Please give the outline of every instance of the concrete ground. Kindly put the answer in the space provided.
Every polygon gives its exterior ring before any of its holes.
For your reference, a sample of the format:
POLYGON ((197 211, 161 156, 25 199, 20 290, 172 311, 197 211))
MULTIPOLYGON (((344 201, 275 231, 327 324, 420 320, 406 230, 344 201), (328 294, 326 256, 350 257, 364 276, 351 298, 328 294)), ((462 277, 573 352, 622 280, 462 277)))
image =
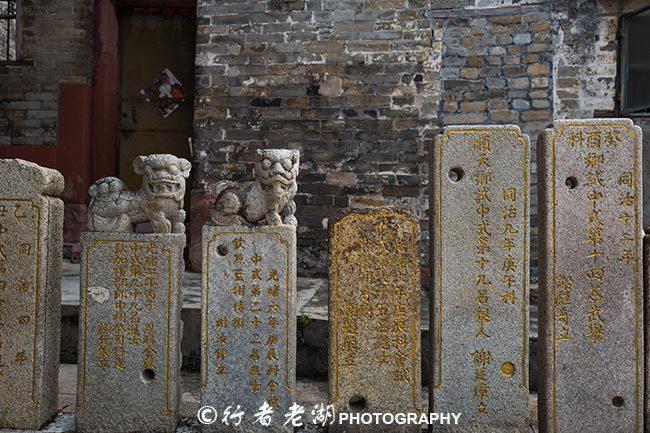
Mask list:
MULTIPOLYGON (((59 415, 45 428, 37 432, 40 433, 73 433, 75 428, 74 417, 76 398, 77 366, 73 364, 61 364, 59 375, 59 415)), ((181 382, 182 386, 182 400, 180 414, 182 419, 176 433, 199 433, 200 431, 196 415, 200 405, 199 389, 200 383, 200 373, 183 373, 181 382)), ((316 405, 327 404, 327 383, 313 380, 299 379, 297 389, 297 403, 305 407, 309 414, 309 409, 316 405)), ((532 423, 530 433, 537 433, 537 398, 536 394, 531 394, 530 406, 532 423)), ((324 433, 327 429, 307 424, 303 429, 297 430, 306 433, 324 433)), ((37 433, 32 431, 0 429, 0 433, 37 433)), ((427 388, 422 389, 422 407, 427 407, 427 388)))

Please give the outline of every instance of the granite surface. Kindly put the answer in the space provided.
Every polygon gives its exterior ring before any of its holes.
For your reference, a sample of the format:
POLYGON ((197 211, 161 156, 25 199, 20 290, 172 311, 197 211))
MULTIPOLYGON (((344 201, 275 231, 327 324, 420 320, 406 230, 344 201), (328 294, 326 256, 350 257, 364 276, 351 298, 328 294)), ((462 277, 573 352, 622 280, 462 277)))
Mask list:
POLYGON ((180 344, 182 334, 181 309, 181 283, 185 237, 181 234, 140 234, 87 232, 82 235, 82 258, 79 357, 77 404, 77 431, 81 433, 126 433, 135 431, 152 432, 172 432, 176 429, 180 392, 179 381, 181 357, 180 344))
MULTIPOLYGON (((75 409, 77 369, 77 364, 61 364, 59 374, 59 415, 39 433, 72 433, 75 429, 74 413, 75 409)), ((196 433, 200 431, 197 416, 197 412, 200 406, 200 373, 181 372, 182 397, 179 423, 176 433, 196 433)), ((297 382, 296 395, 296 402, 306 408, 308 412, 304 418, 305 426, 301 428, 296 428, 294 432, 326 433, 326 427, 314 424, 309 408, 327 401, 327 382, 310 380, 299 378, 297 382)), ((537 433, 536 423, 537 399, 536 394, 530 394, 531 426, 530 433, 537 433)), ((0 429, 0 433, 38 433, 32 430, 18 430, 0 429)), ((422 404, 426 406, 427 390, 424 386, 421 395, 422 404)))
POLYGON ((202 326, 202 371, 201 400, 203 406, 213 406, 220 415, 230 406, 233 413, 239 407, 245 414, 239 426, 217 423, 204 427, 205 431, 240 432, 291 432, 291 425, 284 427, 285 417, 295 399, 296 371, 296 232, 293 226, 283 225, 270 227, 215 227, 205 226, 203 231, 204 265, 204 289, 202 326), (254 417, 266 403, 269 409, 270 424, 265 426, 254 417))
POLYGON ((573 432, 577 429, 597 433, 641 432, 643 428, 643 318, 641 130, 628 119, 558 120, 540 138, 538 149, 540 227, 541 250, 540 259, 539 339, 540 355, 540 430, 552 433, 573 432))
POLYGON ((515 125, 447 127, 436 139, 431 154, 431 272, 433 332, 431 342, 433 359, 431 373, 434 383, 432 390, 433 412, 450 411, 463 413, 461 423, 439 431, 500 433, 526 431, 529 427, 528 390, 529 196, 529 139, 515 125))
MULTIPOLYGON (((339 412, 376 413, 420 413, 424 410, 419 399, 421 385, 420 346, 420 267, 418 255, 420 233, 418 221, 406 211, 388 208, 381 209, 358 209, 346 211, 330 222, 329 367, 329 399, 339 412)), ((330 432, 420 432, 420 425, 399 426, 380 424, 368 425, 335 424, 330 427, 330 432)))
POLYGON ((63 222, 63 202, 57 197, 64 189, 64 178, 58 171, 46 168, 21 160, 0 160, 0 270, 0 428, 38 429, 56 414, 58 368, 60 347, 60 298, 63 222))

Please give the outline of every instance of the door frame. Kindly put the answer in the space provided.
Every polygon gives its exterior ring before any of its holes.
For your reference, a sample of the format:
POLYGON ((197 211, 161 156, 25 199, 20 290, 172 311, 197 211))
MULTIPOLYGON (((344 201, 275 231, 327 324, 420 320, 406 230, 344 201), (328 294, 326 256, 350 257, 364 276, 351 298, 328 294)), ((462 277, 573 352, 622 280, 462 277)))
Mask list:
POLYGON ((102 177, 117 175, 119 164, 119 140, 118 133, 120 109, 120 81, 121 64, 119 7, 170 8, 196 8, 196 0, 94 0, 95 12, 94 20, 93 91, 92 148, 91 175, 92 181, 102 177))

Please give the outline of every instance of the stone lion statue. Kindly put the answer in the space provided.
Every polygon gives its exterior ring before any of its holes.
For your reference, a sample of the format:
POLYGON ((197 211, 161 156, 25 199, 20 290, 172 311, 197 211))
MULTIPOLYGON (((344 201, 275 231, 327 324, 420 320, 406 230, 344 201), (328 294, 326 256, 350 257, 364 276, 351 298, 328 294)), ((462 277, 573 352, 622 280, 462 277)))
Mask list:
POLYGON ((138 156, 133 163, 135 174, 142 174, 142 188, 136 191, 129 191, 122 180, 114 177, 108 177, 97 180, 89 189, 91 199, 88 211, 88 230, 103 232, 121 232, 132 233, 136 224, 150 221, 155 233, 185 233, 184 223, 186 215, 183 207, 186 188, 185 183, 191 169, 191 163, 187 160, 168 154, 155 154, 147 156, 138 156))
POLYGON ((297 192, 297 178, 299 171, 300 152, 296 150, 274 149, 257 150, 254 168, 255 181, 240 184, 230 181, 223 181, 216 183, 212 189, 216 199, 211 216, 211 223, 218 226, 242 225, 246 226, 265 225, 273 226, 286 225, 297 226, 297 220, 295 216, 296 206, 294 199, 297 192))

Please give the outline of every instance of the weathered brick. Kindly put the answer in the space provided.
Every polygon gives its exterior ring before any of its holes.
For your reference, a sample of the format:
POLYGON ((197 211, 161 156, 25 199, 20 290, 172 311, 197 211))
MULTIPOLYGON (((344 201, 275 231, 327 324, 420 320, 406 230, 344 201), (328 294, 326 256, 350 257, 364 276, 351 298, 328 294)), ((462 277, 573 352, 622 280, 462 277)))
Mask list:
POLYGON ((551 111, 547 109, 545 110, 531 110, 523 112, 521 115, 522 120, 527 121, 543 120, 547 120, 551 118, 551 111))
POLYGON ((532 64, 528 66, 527 70, 528 74, 532 75, 533 76, 543 75, 545 76, 549 74, 550 70, 550 66, 549 64, 539 63, 535 63, 537 64, 532 64))

